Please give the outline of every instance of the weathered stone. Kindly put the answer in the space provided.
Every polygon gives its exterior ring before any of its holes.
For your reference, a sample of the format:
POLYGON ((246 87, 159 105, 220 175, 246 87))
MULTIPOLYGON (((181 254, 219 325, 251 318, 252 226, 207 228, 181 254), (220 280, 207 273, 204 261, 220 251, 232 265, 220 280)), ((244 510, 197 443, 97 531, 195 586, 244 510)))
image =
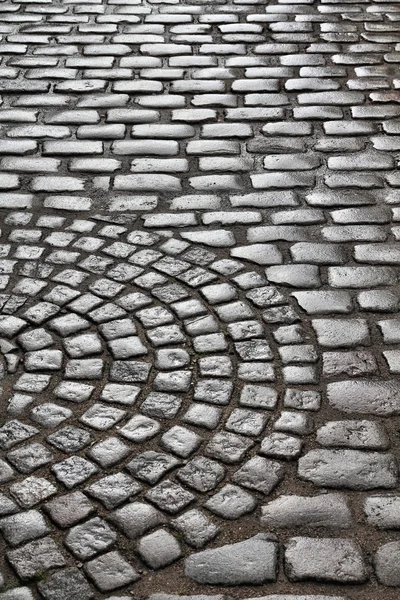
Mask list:
POLYGON ((362 380, 356 381, 342 381, 329 383, 327 387, 327 392, 329 404, 334 408, 344 412, 353 413, 368 414, 380 416, 391 416, 400 414, 400 386, 398 380, 394 379, 387 381, 362 380))
POLYGON ((289 528, 293 527, 332 528, 347 528, 351 526, 352 520, 351 514, 348 506, 343 496, 339 494, 321 494, 323 495, 309 497, 294 495, 283 495, 260 508, 262 512, 261 521, 266 527, 280 527, 289 528))
POLYGON ((214 549, 205 551, 191 556, 185 560, 185 575, 199 583, 217 585, 241 585, 245 584, 254 585, 276 580, 277 568, 277 545, 265 534, 259 534, 242 542, 227 545, 214 549))
POLYGON ((325 487, 345 488, 357 490, 365 490, 377 488, 392 488, 396 486, 398 475, 398 468, 394 456, 390 454, 382 454, 375 452, 364 452, 356 450, 312 450, 298 460, 298 474, 300 478, 313 483, 318 486, 325 487))
POLYGON ((317 430, 317 442, 324 446, 344 447, 377 450, 383 450, 389 448, 389 440, 386 432, 382 425, 373 421, 361 420, 350 420, 346 421, 330 421, 317 430))
POLYGON ((285 555, 285 571, 291 581, 298 581, 311 580, 344 583, 363 583, 367 578, 367 571, 359 546, 353 542, 345 539, 336 538, 332 539, 326 538, 321 539, 302 537, 297 537, 289 540, 286 546, 285 555))

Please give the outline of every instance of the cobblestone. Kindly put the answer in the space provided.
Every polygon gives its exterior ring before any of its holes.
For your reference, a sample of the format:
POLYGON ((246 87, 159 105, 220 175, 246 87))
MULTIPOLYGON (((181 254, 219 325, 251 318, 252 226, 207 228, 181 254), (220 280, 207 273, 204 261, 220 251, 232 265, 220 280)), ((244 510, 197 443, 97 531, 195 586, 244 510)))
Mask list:
POLYGON ((396 5, 371 1, 360 3, 208 1, 99 0, 45 3, 33 0, 1 6, 0 81, 0 365, 2 420, 0 426, 0 528, 5 559, 0 576, 0 598, 11 600, 125 599, 131 596, 152 600, 226 600, 235 585, 246 584, 245 597, 279 600, 339 600, 395 594, 399 586, 398 545, 392 534, 398 527, 398 389, 400 329, 398 325, 399 152, 399 40, 396 5))

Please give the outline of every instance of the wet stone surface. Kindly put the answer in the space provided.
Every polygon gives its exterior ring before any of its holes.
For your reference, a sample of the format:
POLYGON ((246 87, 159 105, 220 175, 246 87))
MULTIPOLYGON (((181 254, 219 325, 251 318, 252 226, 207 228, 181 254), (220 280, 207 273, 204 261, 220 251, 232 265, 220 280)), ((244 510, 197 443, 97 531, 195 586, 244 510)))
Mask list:
POLYGON ((0 600, 253 600, 368 600, 397 598, 400 580, 398 460, 400 439, 399 200, 399 8, 395 2, 220 0, 19 0, 0 4, 0 600))

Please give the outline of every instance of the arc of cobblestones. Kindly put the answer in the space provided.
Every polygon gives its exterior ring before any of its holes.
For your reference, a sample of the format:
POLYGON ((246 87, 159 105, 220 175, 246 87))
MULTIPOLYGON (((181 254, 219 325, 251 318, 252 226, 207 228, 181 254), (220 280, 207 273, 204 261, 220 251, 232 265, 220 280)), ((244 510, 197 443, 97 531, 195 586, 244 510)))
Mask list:
MULTIPOLYGON (((10 497, 3 496, 3 519, 0 528, 10 548, 7 557, 21 579, 31 579, 48 570, 65 565, 66 557, 51 537, 35 538, 67 528, 63 540, 71 560, 88 561, 84 571, 102 592, 138 579, 137 563, 133 566, 113 550, 95 559, 97 554, 113 548, 121 531, 146 565, 158 569, 181 557, 182 549, 176 535, 191 548, 200 548, 214 539, 227 521, 253 512, 262 497, 283 482, 285 470, 282 461, 298 458, 302 444, 299 438, 284 432, 309 426, 309 419, 284 410, 274 426, 272 418, 285 398, 289 406, 302 402, 302 393, 290 390, 291 368, 298 377, 303 370, 310 383, 317 383, 314 366, 283 367, 279 347, 291 337, 306 336, 290 303, 276 288, 268 284, 260 269, 251 271, 235 258, 218 258, 215 253, 184 241, 93 220, 73 220, 58 231, 59 218, 40 216, 40 222, 51 229, 10 228, 11 257, 0 262, 8 281, 1 298, 0 341, 5 362, 3 399, 8 408, 0 433, 2 482, 10 497), (274 427, 259 445, 268 421, 274 427), (33 237, 44 246, 22 245, 33 237), (104 578, 103 569, 122 573, 104 578)), ((24 213, 10 214, 7 225, 23 225, 24 213)), ((318 352, 309 344, 313 364, 318 352)), ((311 400, 318 403, 318 393, 311 392, 311 400)))

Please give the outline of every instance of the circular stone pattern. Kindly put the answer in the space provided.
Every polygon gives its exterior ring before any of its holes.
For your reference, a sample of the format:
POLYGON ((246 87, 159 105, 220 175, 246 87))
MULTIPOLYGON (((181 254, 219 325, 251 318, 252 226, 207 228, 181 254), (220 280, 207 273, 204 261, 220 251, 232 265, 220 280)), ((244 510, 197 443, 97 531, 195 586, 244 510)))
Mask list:
MULTIPOLYGON (((32 580, 53 569, 83 562, 85 574, 103 594, 136 581, 147 568, 160 569, 212 541, 229 522, 251 512, 284 478, 286 461, 300 456, 301 440, 290 432, 307 433, 307 422, 294 423, 295 413, 286 410, 273 422, 285 394, 285 408, 301 408, 302 393, 284 387, 290 380, 290 367, 281 368, 290 343, 304 341, 298 316, 282 294, 267 282, 259 266, 255 270, 239 261, 167 235, 132 229, 128 219, 67 219, 49 215, 40 217, 33 227, 20 212, 7 216, 1 257, 0 336, 3 422, 0 428, 0 478, 4 493, 0 498, 0 529, 9 547, 6 556, 22 580, 32 580), (123 557, 120 546, 131 549, 123 557)), ((86 585, 81 572, 69 566, 39 586, 62 585, 62 572, 78 591, 86 585)), ((305 400, 314 402, 318 392, 311 391, 305 400)))

